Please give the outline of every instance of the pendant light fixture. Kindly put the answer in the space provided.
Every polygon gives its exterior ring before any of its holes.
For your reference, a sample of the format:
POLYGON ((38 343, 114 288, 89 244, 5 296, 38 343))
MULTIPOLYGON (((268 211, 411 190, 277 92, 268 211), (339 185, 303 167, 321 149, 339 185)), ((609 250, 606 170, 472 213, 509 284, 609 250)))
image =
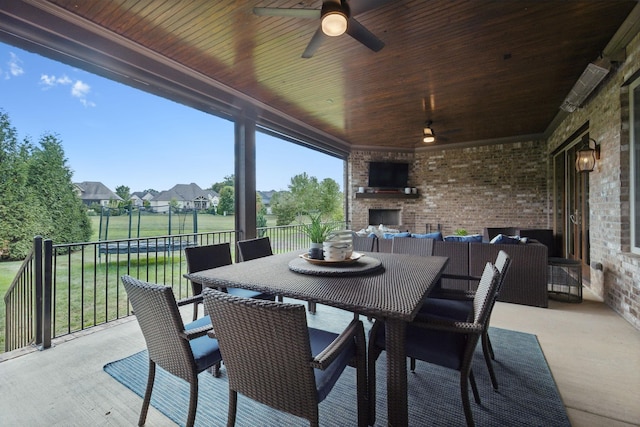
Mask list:
POLYGON ((431 143, 435 142, 435 135, 432 128, 431 129, 432 121, 427 121, 424 126, 423 129, 423 142, 426 143, 431 143))

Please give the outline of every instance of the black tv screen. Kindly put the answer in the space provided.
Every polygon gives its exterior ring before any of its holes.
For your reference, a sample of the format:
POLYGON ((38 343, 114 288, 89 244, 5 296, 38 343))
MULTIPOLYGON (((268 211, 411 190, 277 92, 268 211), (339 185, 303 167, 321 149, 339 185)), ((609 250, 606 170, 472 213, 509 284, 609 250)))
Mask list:
POLYGON ((369 162, 369 179, 368 183, 369 187, 382 188, 403 188, 408 186, 408 171, 409 163, 379 162, 369 162))

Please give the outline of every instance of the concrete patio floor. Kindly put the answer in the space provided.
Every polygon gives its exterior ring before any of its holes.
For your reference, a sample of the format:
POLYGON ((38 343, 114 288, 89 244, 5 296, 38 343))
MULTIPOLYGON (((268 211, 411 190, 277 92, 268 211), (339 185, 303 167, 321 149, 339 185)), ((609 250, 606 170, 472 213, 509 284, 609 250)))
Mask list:
MULTIPOLYGON (((494 310, 490 325, 537 335, 558 387, 572 425, 576 427, 607 426, 611 427, 640 426, 640 332, 585 290, 584 302, 576 304, 551 301, 549 309, 543 309, 499 302, 494 310)), ((112 325, 100 327, 56 341, 54 347, 45 351, 23 351, 0 355, 0 426, 136 426, 142 399, 103 372, 103 366, 107 363, 130 355, 146 347, 135 318, 131 317, 112 325)), ((151 407, 147 420, 148 426, 170 426, 175 424, 151 407)), ((320 305, 316 316, 330 315, 331 308, 320 305)), ((500 359, 500 349, 496 348, 496 359, 500 359)))

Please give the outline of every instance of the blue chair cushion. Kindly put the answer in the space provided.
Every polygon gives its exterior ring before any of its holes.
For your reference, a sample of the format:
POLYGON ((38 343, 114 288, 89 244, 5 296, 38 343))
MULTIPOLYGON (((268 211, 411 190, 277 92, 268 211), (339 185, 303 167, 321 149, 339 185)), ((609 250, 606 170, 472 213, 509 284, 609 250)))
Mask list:
MULTIPOLYGON (((205 335, 199 338, 193 339, 189 342, 195 361, 198 372, 201 372, 219 362, 223 360, 219 348, 218 341, 205 335)), ((188 330, 197 328, 211 324, 210 316, 205 316, 185 325, 185 330, 188 330)))
POLYGON ((442 241, 443 239, 442 233, 439 230, 438 232, 428 233, 423 234, 413 233, 412 232, 411 237, 416 238, 428 238, 433 239, 437 241, 442 241))
POLYGON ((237 288, 227 288, 227 293, 234 296, 246 298, 269 299, 274 301, 275 297, 255 291, 245 289, 237 288))
POLYGON ((439 318, 458 321, 467 321, 473 309, 473 300, 459 300, 431 297, 425 299, 421 308, 416 317, 421 320, 425 320, 429 318, 439 318))
MULTIPOLYGON (((466 341, 464 334, 424 329, 408 324, 406 334, 406 356, 452 369, 460 370, 462 363, 466 341)), ((385 338, 384 327, 381 327, 376 338, 376 345, 385 349, 385 338)))
MULTIPOLYGON (((323 401, 327 396, 338 379, 352 358, 356 353, 355 340, 352 345, 345 348, 345 350, 336 358, 326 370, 314 369, 315 379, 319 402, 323 401)), ((312 354, 314 357, 324 350, 327 346, 337 338, 338 334, 314 328, 308 328, 312 354)))

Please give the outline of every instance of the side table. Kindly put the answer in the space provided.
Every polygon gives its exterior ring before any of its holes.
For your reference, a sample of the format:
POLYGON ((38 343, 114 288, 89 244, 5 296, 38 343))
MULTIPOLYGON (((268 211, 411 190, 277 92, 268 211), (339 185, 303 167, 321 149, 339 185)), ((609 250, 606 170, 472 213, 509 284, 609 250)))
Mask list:
POLYGON ((582 302, 582 266, 581 261, 563 258, 553 257, 548 257, 549 278, 548 285, 548 293, 550 298, 566 302, 572 302, 577 303, 582 302))

